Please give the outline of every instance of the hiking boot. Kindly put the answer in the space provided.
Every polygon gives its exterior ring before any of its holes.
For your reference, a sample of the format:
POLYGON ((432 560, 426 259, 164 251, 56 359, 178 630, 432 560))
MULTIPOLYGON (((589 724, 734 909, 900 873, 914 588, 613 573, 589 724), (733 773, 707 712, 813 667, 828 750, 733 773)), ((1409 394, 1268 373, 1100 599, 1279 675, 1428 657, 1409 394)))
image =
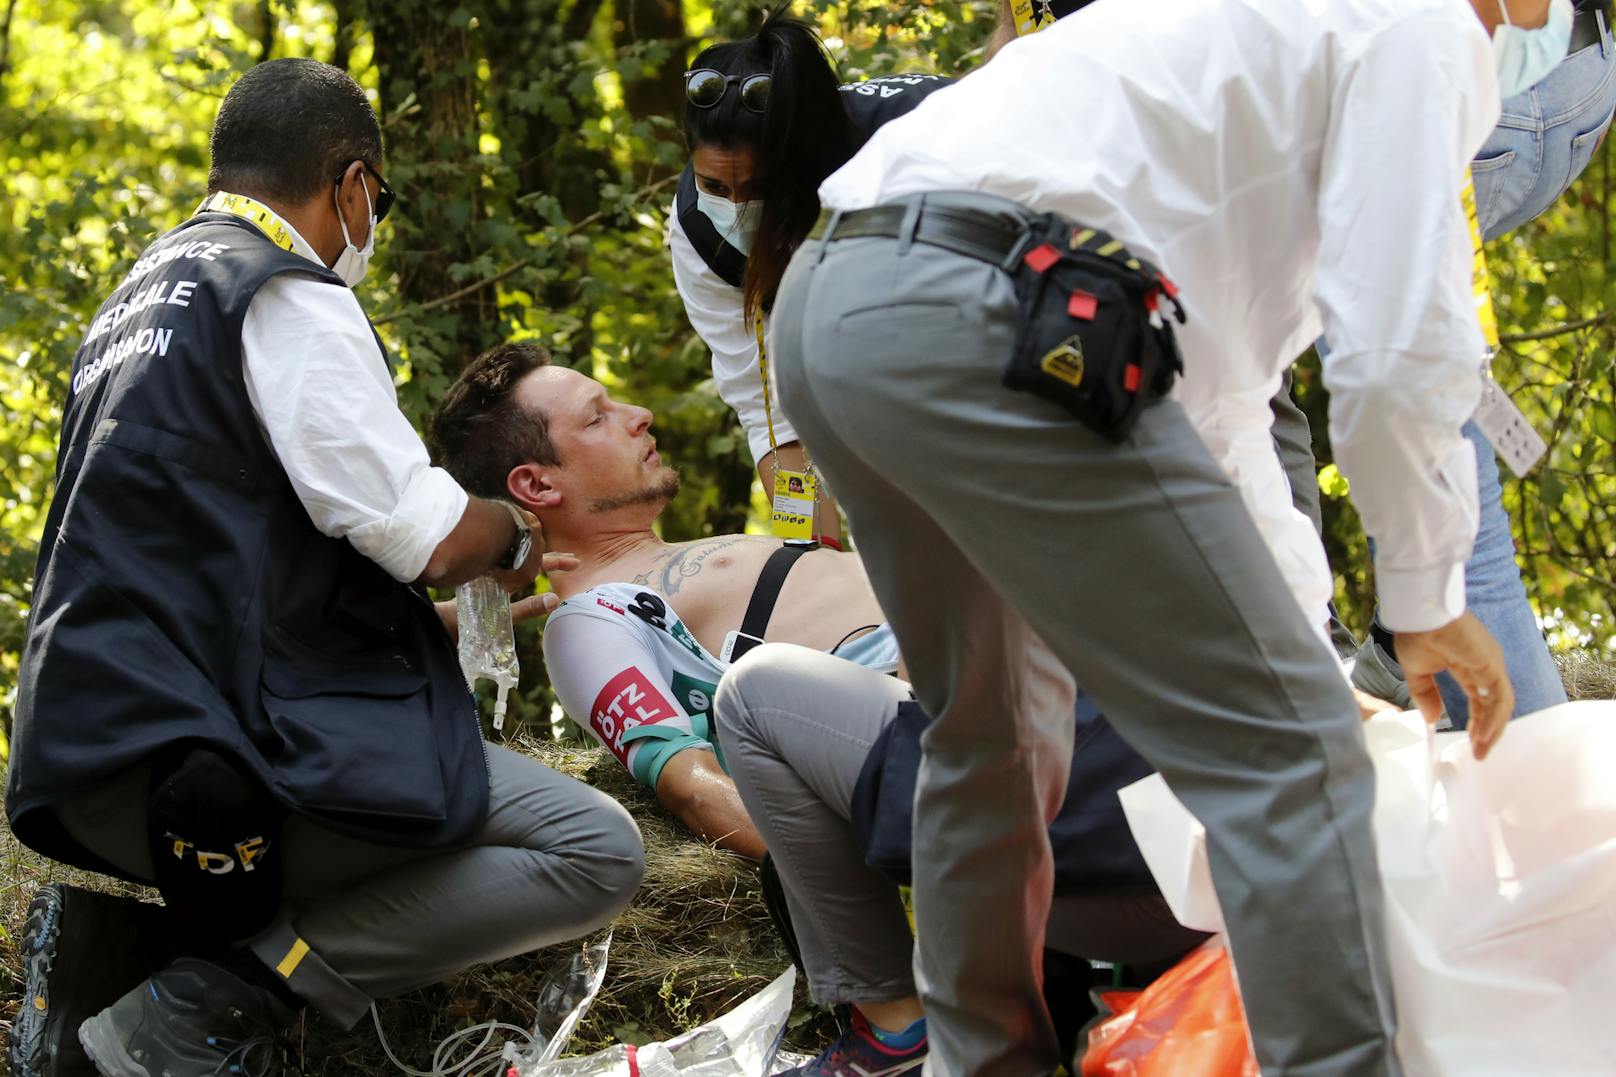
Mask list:
POLYGON ((813 1061, 783 1073, 778 1077, 891 1077, 912 1072, 918 1073, 927 1056, 927 1040, 923 1033, 917 1045, 897 1050, 880 1042, 864 1015, 854 1006, 852 1010, 852 1029, 836 1039, 813 1061))
POLYGON ((219 966, 194 958, 181 958, 81 1025, 79 1036, 85 1050, 103 1077, 215 1077, 222 1074, 268 1077, 282 1073, 279 1034, 296 1015, 267 989, 251 986, 219 966))
POLYGON ((12 1077, 93 1077, 96 1071, 81 1049, 76 1032, 82 1022, 140 983, 151 971, 142 953, 142 938, 154 934, 159 907, 132 899, 100 893, 54 882, 38 888, 29 907, 20 952, 24 983, 22 1000, 7 1039, 7 1059, 12 1077))

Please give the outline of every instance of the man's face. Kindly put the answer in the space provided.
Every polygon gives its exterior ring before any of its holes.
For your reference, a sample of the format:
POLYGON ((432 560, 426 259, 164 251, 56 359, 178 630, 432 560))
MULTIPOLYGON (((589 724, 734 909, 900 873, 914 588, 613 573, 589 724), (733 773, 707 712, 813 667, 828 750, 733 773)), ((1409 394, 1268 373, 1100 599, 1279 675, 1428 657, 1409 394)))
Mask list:
POLYGON ((654 416, 648 409, 612 400, 601 383, 567 367, 547 366, 528 374, 516 388, 516 398, 526 410, 541 412, 549 418, 549 434, 562 463, 547 469, 550 486, 562 494, 565 506, 601 513, 635 505, 649 505, 657 512, 678 490, 678 472, 663 464, 649 430, 654 416))

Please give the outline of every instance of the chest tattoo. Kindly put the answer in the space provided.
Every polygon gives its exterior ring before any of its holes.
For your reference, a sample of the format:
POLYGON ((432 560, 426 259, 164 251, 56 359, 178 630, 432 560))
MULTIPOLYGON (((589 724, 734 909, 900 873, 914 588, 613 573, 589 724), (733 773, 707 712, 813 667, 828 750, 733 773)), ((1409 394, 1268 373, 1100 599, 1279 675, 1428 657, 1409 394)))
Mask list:
POLYGON ((685 581, 698 575, 709 561, 734 547, 762 540, 749 536, 729 536, 670 548, 658 554, 649 568, 633 578, 632 583, 651 587, 670 598, 677 594, 685 581))

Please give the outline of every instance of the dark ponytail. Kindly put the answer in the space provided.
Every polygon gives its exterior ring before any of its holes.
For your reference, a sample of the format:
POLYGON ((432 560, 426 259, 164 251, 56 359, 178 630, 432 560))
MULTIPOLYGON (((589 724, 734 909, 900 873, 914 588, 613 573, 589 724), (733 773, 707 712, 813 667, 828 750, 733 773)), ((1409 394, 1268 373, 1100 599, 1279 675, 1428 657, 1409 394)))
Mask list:
POLYGON ((790 258, 808 234, 819 212, 818 185, 855 154, 863 139, 845 110, 836 72, 820 38, 807 22, 788 16, 788 2, 772 10, 753 37, 709 47, 696 57, 690 68, 711 68, 730 75, 772 74, 768 109, 762 116, 745 108, 735 87, 711 110, 685 105, 686 149, 708 144, 727 148, 746 144, 754 149, 763 207, 741 285, 748 316, 770 305, 790 258))

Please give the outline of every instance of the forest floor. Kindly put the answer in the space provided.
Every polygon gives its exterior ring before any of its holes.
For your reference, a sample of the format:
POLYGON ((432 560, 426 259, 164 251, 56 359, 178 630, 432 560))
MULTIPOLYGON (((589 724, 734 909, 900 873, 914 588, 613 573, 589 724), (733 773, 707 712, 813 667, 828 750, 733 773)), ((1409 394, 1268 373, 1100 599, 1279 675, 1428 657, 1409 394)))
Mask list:
MULTIPOLYGON (((790 963, 764 908, 755 864, 692 839, 603 749, 565 746, 524 738, 511 745, 616 797, 635 817, 646 843, 646 876, 635 903, 615 922, 605 981, 592 1009, 575 1034, 568 1054, 586 1054, 620 1042, 645 1043, 674 1036, 722 1013, 767 984, 790 963)), ((394 1051, 411 1066, 425 1069, 438 1042, 456 1031, 491 1019, 531 1028, 536 1018, 536 997, 547 970, 580 944, 572 943, 468 971, 450 981, 381 1003, 380 1017, 394 1051)), ((29 902, 38 885, 58 881, 155 900, 155 893, 46 861, 20 845, 0 821, 0 1028, 8 1028, 21 992, 17 951, 29 902)), ((293 1029, 287 1059, 292 1072, 314 1077, 394 1072, 368 1019, 345 1033, 310 1013, 293 1029)), ((1616 663, 1592 655, 1574 654, 1559 660, 1572 699, 1616 699, 1616 663)), ((831 1015, 811 1006, 800 983, 785 1047, 814 1054, 833 1032, 831 1015)))
MULTIPOLYGON (((617 798, 634 815, 646 843, 646 875, 634 904, 614 923, 606 977, 593 1007, 574 1035, 569 1054, 587 1054, 619 1042, 646 1043, 670 1037, 713 1018, 765 986, 791 963, 763 906, 755 863, 692 839, 604 749, 569 747, 547 741, 519 740, 510 745, 617 798)), ((418 1069, 427 1069, 435 1046, 454 1031, 495 1019, 528 1029, 535 1023, 538 991, 547 971, 580 944, 572 943, 470 970, 445 983, 382 1002, 377 1008, 390 1045, 403 1061, 418 1069)), ((156 900, 155 892, 55 864, 27 850, 0 823, 0 1026, 9 1027, 21 990, 18 954, 27 907, 38 885, 57 881, 156 900)), ((316 1077, 395 1074, 368 1017, 347 1033, 309 1013, 292 1030, 287 1060, 291 1072, 316 1077)), ((786 1048, 815 1053, 833 1033, 830 1015, 809 1005, 800 980, 786 1048)))

